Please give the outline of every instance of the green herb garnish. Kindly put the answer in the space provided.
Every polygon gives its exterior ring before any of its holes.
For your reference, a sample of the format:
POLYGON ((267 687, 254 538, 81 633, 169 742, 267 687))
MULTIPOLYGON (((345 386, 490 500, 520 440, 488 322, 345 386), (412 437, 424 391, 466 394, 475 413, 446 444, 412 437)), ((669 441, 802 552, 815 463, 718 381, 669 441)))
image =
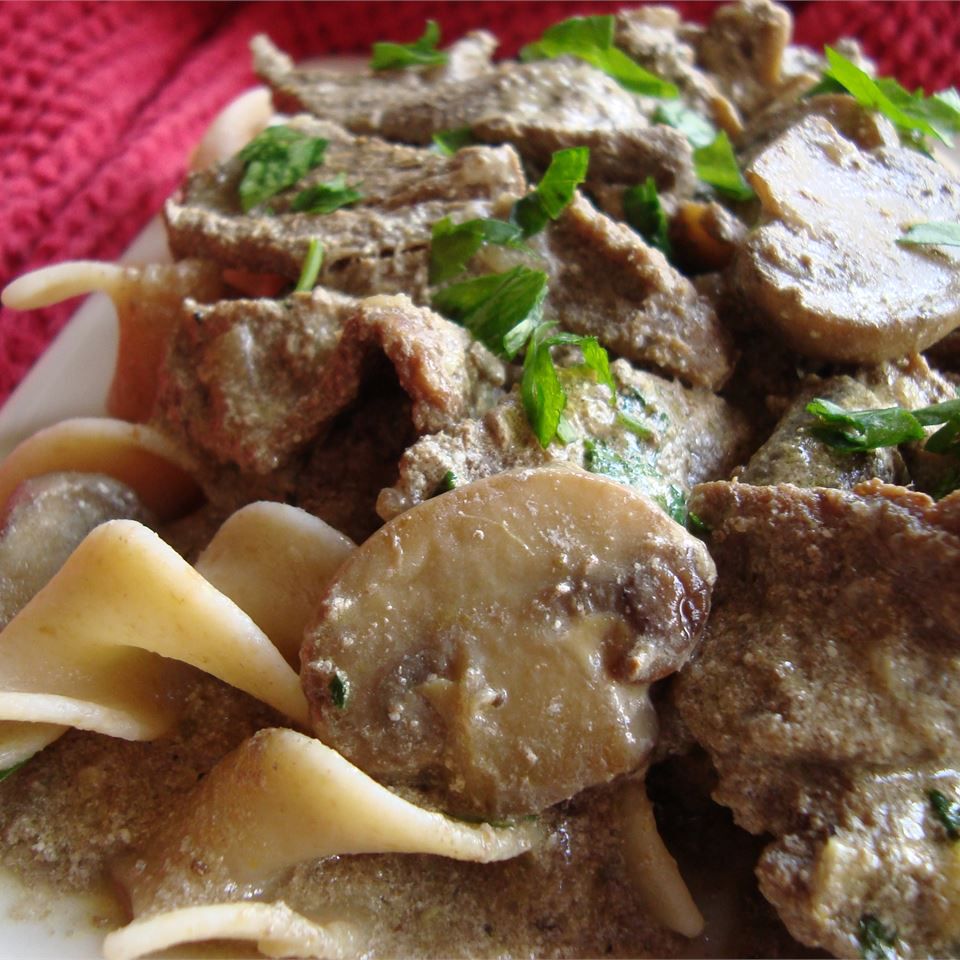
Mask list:
POLYGON ((654 121, 670 126, 680 131, 694 148, 706 147, 716 139, 718 132, 711 122, 698 113, 685 106, 678 101, 659 104, 653 115, 654 121))
POLYGON ((238 189, 242 210, 246 213, 258 204, 293 185, 309 172, 323 163, 328 140, 312 137, 292 127, 280 125, 266 128, 239 152, 238 156, 244 165, 244 170, 238 189))
POLYGON ((545 448, 556 438, 569 443, 573 438, 569 424, 565 424, 562 415, 568 399, 551 354, 553 346, 579 346, 585 362, 576 369, 583 374, 592 373, 600 383, 607 385, 615 399, 615 388, 606 351, 595 338, 563 332, 553 332, 557 324, 548 321, 536 327, 527 344, 521 386, 521 397, 528 420, 541 446, 545 448))
POLYGON ((316 238, 311 238, 308 245, 308 250, 294 292, 306 292, 312 290, 316 283, 323 260, 324 254, 324 248, 321 242, 316 238))
POLYGON ((621 50, 614 46, 615 20, 612 14, 571 18, 550 26, 537 41, 524 47, 520 52, 520 59, 526 62, 542 59, 550 59, 564 55, 571 55, 601 70, 630 92, 663 98, 678 97, 677 87, 644 69, 621 50))
POLYGON ((470 258, 486 243, 516 247, 522 247, 523 233, 520 227, 515 224, 492 218, 471 220, 454 225, 448 217, 434 223, 432 230, 429 276, 430 284, 440 283, 452 278, 463 271, 470 258))
POLYGON ((860 919, 858 925, 858 940, 861 956, 866 960, 895 960, 897 954, 895 947, 897 936, 897 929, 888 927, 872 914, 864 914, 860 919))
POLYGON ((873 78, 833 48, 826 46, 825 50, 828 66, 820 83, 809 92, 807 96, 819 93, 842 91, 850 94, 863 107, 880 112, 894 124, 903 140, 923 150, 925 136, 932 136, 952 147, 952 135, 960 132, 960 97, 953 88, 926 98, 921 89, 911 93, 891 78, 873 78))
POLYGON ((511 216, 512 221, 522 229, 524 236, 528 237, 541 231, 549 220, 556 220, 570 203, 577 188, 585 179, 589 163, 589 147, 575 147, 554 152, 549 165, 536 189, 515 203, 511 216))
POLYGON ((744 178, 738 164, 731 144, 725 132, 720 131, 710 144, 695 149, 693 154, 695 173, 701 181, 711 186, 719 193, 733 200, 744 201, 754 199, 755 193, 744 178))
POLYGON ((502 273, 489 274, 452 284, 438 291, 432 301, 433 307, 441 314, 467 328, 475 337, 500 356, 513 359, 522 348, 541 319, 543 306, 547 291, 547 277, 544 272, 518 266, 502 273))
POLYGON ((458 486, 458 481, 456 476, 452 470, 448 470, 443 476, 438 484, 434 494, 435 496, 443 493, 450 492, 458 486))
POLYGON ((337 671, 330 679, 328 688, 333 705, 338 709, 344 709, 349 698, 350 692, 350 685, 346 676, 337 671))
POLYGON ((421 66, 435 66, 447 64, 448 54, 438 49, 440 30, 438 23, 428 19, 422 36, 412 43, 378 42, 373 44, 370 65, 374 71, 421 66))
POLYGON ((340 173, 331 181, 315 184, 298 193, 294 199, 291 207, 292 211, 316 214, 328 214, 340 208, 357 202, 362 199, 362 195, 353 187, 347 185, 345 174, 340 173))
POLYGON ((899 407, 849 411, 824 398, 814 398, 805 409, 818 419, 810 431, 829 446, 848 452, 863 452, 924 439, 924 426, 943 425, 926 442, 925 449, 933 453, 960 455, 960 398, 928 406, 912 411, 899 407))
POLYGON ((668 220, 661 204, 655 181, 652 176, 648 176, 645 182, 629 188, 624 192, 623 199, 624 214, 627 221, 643 238, 648 244, 658 249, 669 258, 672 253, 668 232, 668 220))
POLYGON ((903 245, 937 245, 960 246, 960 223, 933 221, 912 225, 896 242, 903 245))
POLYGON ((24 759, 26 760, 21 761, 6 769, 0 770, 0 783, 11 776, 24 766, 28 762, 30 758, 24 759))
POLYGON ((479 142, 474 136, 470 127, 467 126, 433 133, 432 142, 439 152, 446 156, 452 156, 461 148, 474 145, 479 142))
POLYGON ((960 803, 952 801, 944 794, 937 790, 931 790, 927 795, 934 813, 944 828, 951 841, 957 841, 960 837, 960 803))

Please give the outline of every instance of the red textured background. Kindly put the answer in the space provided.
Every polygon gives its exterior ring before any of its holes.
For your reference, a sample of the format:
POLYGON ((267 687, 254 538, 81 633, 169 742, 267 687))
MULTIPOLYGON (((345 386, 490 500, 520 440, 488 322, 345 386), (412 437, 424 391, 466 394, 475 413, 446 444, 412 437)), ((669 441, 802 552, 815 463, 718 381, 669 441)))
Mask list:
MULTIPOLYGON (((529 3, 496 1, 461 3, 421 0, 408 2, 276 3, 200 3, 28 2, 0 2, 0 260, 0 286, 26 270, 69 258, 115 259, 159 207, 183 174, 187 156, 211 118, 231 98, 254 82, 247 52, 248 38, 262 30, 296 58, 324 54, 366 54, 375 39, 415 39, 428 17, 440 21, 445 44, 471 28, 486 27, 501 37, 501 53, 509 56, 551 22, 578 13, 611 11, 627 3, 562 0, 529 3)), ((960 83, 960 2, 793 2, 797 41, 818 47, 843 35, 858 37, 883 73, 897 76, 904 84, 933 90, 960 83)), ((0 402, 7 396, 76 307, 73 302, 26 315, 0 310, 0 402)), ((705 20, 716 3, 677 3, 689 18, 705 20)))

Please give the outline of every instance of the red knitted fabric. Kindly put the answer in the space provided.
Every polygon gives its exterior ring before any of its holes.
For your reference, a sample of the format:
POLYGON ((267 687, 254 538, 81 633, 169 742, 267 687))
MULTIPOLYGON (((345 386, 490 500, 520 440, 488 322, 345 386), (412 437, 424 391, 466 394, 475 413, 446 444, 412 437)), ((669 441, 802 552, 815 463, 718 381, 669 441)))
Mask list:
MULTIPOLYGON (((334 3, 196 3, 0 2, 0 217, 0 286, 24 271, 68 258, 114 259, 156 211, 183 175, 188 154, 215 112, 253 81, 246 44, 254 33, 265 32, 295 57, 366 52, 375 39, 414 39, 428 17, 440 21, 445 43, 481 25, 501 37, 501 53, 509 56, 553 21, 579 13, 609 12, 625 3, 548 0, 538 3, 417 1, 402 3, 356 2, 334 3)), ((883 72, 898 76, 904 84, 938 88, 960 82, 960 5, 952 2, 793 3, 797 40, 818 47, 843 35, 857 36, 883 72)), ((4 399, 77 306, 71 303, 27 314, 0 310, 0 400, 4 399)), ((679 3, 683 15, 703 21, 716 3, 679 3)))

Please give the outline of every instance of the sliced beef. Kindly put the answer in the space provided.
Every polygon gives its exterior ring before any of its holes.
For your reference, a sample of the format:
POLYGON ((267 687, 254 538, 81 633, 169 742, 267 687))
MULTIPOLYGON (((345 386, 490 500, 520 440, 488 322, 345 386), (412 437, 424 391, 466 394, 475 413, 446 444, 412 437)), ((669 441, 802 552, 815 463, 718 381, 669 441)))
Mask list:
POLYGON ((326 364, 309 403, 310 417, 317 424, 327 423, 356 400, 368 379, 372 361, 385 354, 412 404, 410 413, 416 434, 432 433, 452 426, 463 418, 483 415, 500 398, 506 377, 505 365, 465 330, 425 308, 417 308, 407 296, 375 296, 360 302, 347 319, 339 342, 326 364))
POLYGON ((423 297, 426 280, 427 251, 433 223, 448 215, 457 221, 490 215, 492 204, 503 195, 521 196, 527 188, 517 155, 509 148, 469 147, 448 158, 437 152, 351 136, 336 125, 299 116, 290 124, 303 132, 329 140, 324 163, 293 186, 245 214, 240 209, 237 188, 243 173, 243 162, 236 156, 222 165, 189 176, 181 198, 168 201, 165 211, 171 247, 176 257, 198 251, 215 260, 257 271, 278 273, 293 280, 298 277, 311 239, 318 238, 324 245, 324 261, 318 282, 359 295, 404 290, 423 297), (328 181, 340 173, 363 194, 357 204, 323 215, 291 212, 291 204, 299 192, 316 183, 328 181))
POLYGON ((643 123, 629 129, 615 130, 596 130, 559 127, 537 118, 516 118, 508 115, 474 125, 474 133, 481 139, 492 142, 507 142, 516 146, 527 163, 542 171, 548 166, 553 152, 576 146, 587 146, 591 151, 585 189, 601 200, 603 208, 615 216, 622 217, 622 205, 620 201, 624 188, 643 182, 652 177, 660 194, 676 199, 692 196, 697 185, 693 169, 692 150, 685 136, 668 126, 643 123), (609 203, 603 200, 612 193, 614 198, 609 203))
POLYGON ((340 95, 331 96, 328 84, 313 85, 292 80, 286 70, 260 70, 273 89, 281 110, 302 110, 339 123, 358 134, 372 134, 403 143, 429 144, 434 133, 465 127, 500 118, 537 121, 563 130, 626 129, 644 123, 638 100, 601 71, 571 57, 527 63, 503 62, 475 77, 433 83, 428 90, 411 82, 399 84, 372 102, 340 95))
POLYGON ((734 357, 732 342, 710 303, 655 249, 647 245, 635 232, 595 209, 579 194, 549 231, 547 241, 551 279, 548 306, 565 329, 597 337, 603 345, 619 355, 637 363, 654 366, 693 385, 719 388, 732 372, 734 357))
POLYGON ((783 56, 789 44, 792 32, 792 18, 786 7, 764 0, 739 0, 739 2, 723 5, 714 13, 699 41, 697 52, 698 64, 710 73, 716 83, 744 116, 749 116, 773 97, 781 84, 783 56))
POLYGON ((445 65, 431 68, 349 71, 312 67, 298 67, 264 35, 255 36, 251 42, 254 71, 271 87, 275 104, 279 111, 298 112, 308 102, 327 107, 310 111, 318 115, 338 119, 337 111, 346 108, 359 114, 375 115, 393 97, 430 96, 433 88, 439 84, 470 79, 488 72, 492 69, 491 57, 497 45, 496 37, 485 31, 473 31, 447 48, 448 60, 445 65))
POLYGON ((949 573, 960 564, 960 493, 940 501, 874 481, 849 491, 717 482, 696 487, 688 504, 709 529, 708 544, 719 571, 705 643, 674 686, 677 706, 694 736, 709 751, 720 777, 714 798, 732 809, 738 822, 753 833, 771 833, 775 839, 760 863, 761 882, 796 938, 844 957, 865 953, 861 921, 896 931, 896 950, 903 955, 945 955, 955 942, 958 899, 956 856, 930 806, 929 791, 937 788, 958 801, 960 689, 956 681, 960 647, 960 595, 949 573))
POLYGON ((960 215, 960 187, 938 163, 912 150, 897 147, 865 152, 839 134, 823 117, 808 117, 764 149, 747 172, 763 206, 764 222, 747 238, 733 266, 734 278, 746 302, 759 311, 793 349, 811 356, 847 362, 878 362, 922 350, 960 324, 960 252, 946 246, 908 247, 897 243, 909 225, 930 220, 957 220, 960 215))
POLYGON ((697 65, 697 48, 704 31, 696 25, 683 22, 678 12, 667 7, 653 5, 618 12, 616 24, 616 44, 641 65, 658 76, 675 83, 688 106, 710 119, 732 136, 740 131, 742 123, 738 109, 721 90, 715 79, 697 65))
POLYGON ((610 366, 618 389, 618 407, 611 406, 609 389, 569 370, 561 373, 568 397, 564 414, 577 438, 568 444, 554 443, 543 449, 531 430, 517 389, 482 418, 467 420, 441 432, 421 438, 401 457, 397 485, 382 491, 378 500, 377 511, 386 521, 440 491, 449 472, 457 485, 517 467, 534 466, 558 462, 571 462, 642 490, 672 512, 682 514, 683 499, 692 485, 704 479, 727 475, 742 454, 748 431, 746 421, 717 396, 703 389, 688 389, 650 373, 638 371, 621 359, 610 366), (619 409, 643 428, 630 428, 618 414, 619 409))
POLYGON ((309 293, 296 293, 285 299, 230 300, 204 306, 188 299, 185 303, 181 324, 161 373, 154 420, 217 463, 231 463, 250 473, 267 474, 283 464, 295 449, 316 434, 316 422, 304 413, 304 402, 314 392, 322 368, 338 342, 342 327, 355 302, 345 296, 319 288, 309 293))
POLYGON ((830 447, 811 433, 814 417, 806 411, 807 404, 815 397, 823 397, 848 410, 874 409, 886 405, 874 392, 848 376, 838 376, 808 385, 792 402, 769 438, 752 457, 739 478, 742 482, 760 485, 790 483, 803 487, 822 487, 848 489, 863 481, 878 478, 891 483, 907 481, 906 468, 896 448, 885 448, 863 453, 849 453, 830 447))

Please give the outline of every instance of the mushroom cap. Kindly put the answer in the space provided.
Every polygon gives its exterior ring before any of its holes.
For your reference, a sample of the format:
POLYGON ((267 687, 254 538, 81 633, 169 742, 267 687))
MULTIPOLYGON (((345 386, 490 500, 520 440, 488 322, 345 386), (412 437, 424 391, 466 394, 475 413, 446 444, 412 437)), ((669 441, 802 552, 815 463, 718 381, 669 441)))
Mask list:
POLYGON ((732 269, 743 298, 757 308, 792 348, 808 356, 842 362, 873 363, 924 350, 960 324, 960 250, 939 246, 904 246, 897 242, 909 227, 920 222, 960 220, 960 185, 935 161, 907 148, 885 147, 867 153, 842 136, 823 117, 811 116, 787 131, 760 154, 746 174, 759 196, 765 220, 745 242, 732 269))
POLYGON ((648 695, 649 684, 677 669, 692 654, 706 621, 715 568, 704 546, 645 496, 625 486, 577 469, 550 467, 501 473, 426 501, 383 526, 344 563, 323 599, 301 651, 303 681, 316 735, 375 778, 432 790, 446 809, 482 817, 535 812, 643 764, 654 743, 657 723, 648 695))

